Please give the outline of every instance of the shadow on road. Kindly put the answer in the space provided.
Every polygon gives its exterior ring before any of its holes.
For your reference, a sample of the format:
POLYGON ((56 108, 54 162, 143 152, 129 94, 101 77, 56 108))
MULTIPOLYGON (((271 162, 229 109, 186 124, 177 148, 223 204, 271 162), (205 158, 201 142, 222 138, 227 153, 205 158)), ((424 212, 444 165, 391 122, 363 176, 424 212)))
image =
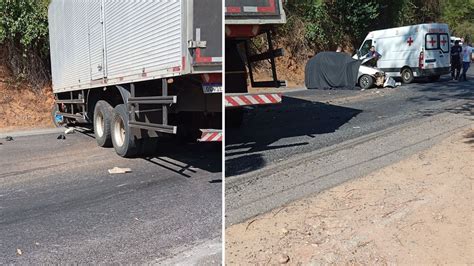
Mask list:
MULTIPOLYGON (((197 171, 194 169, 200 169, 212 173, 218 173, 222 172, 222 166, 221 143, 181 143, 176 137, 170 136, 159 138, 156 152, 148 155, 135 158, 144 160, 155 166, 162 168, 180 175, 187 178, 191 178, 197 171)), ((78 132, 85 136, 95 139, 92 127, 88 130, 84 129, 78 132)), ((221 180, 211 180, 210 183, 217 183, 221 180)), ((113 147, 109 150, 113 151, 113 147)))
MULTIPOLYGON (((211 173, 217 173, 222 172, 222 162, 221 143, 181 143, 175 138, 169 137, 171 138, 162 139, 159 143, 159 147, 156 153, 143 159, 154 165, 161 167, 185 177, 190 178, 196 172, 196 168, 204 170, 211 173)), ((211 180, 210 183, 219 183, 219 180, 211 180)))
POLYGON ((261 168, 265 166, 265 162, 260 152, 269 150, 289 148, 306 145, 309 143, 304 141, 288 143, 283 140, 286 138, 291 138, 299 136, 305 136, 313 138, 317 135, 335 132, 340 127, 363 111, 361 110, 339 106, 309 101, 291 97, 284 97, 281 105, 270 106, 258 108, 246 113, 242 127, 238 129, 226 129, 226 157, 231 157, 226 160, 226 176, 238 175, 261 168))
POLYGON ((471 66, 468 73, 468 81, 460 81, 450 80, 450 76, 446 75, 440 81, 436 82, 431 82, 426 80, 422 80, 417 83, 412 85, 423 94, 418 96, 409 98, 408 101, 417 102, 433 101, 437 101, 442 102, 455 99, 470 100, 474 100, 474 70, 471 66))

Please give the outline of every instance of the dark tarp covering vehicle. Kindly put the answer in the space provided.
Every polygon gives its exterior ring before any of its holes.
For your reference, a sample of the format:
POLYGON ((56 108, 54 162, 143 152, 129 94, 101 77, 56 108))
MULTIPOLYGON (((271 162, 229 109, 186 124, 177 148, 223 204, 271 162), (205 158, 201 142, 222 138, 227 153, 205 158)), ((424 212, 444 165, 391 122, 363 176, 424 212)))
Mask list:
POLYGON ((346 53, 328 52, 319 53, 308 61, 305 70, 305 84, 308 89, 326 89, 330 88, 335 89, 354 89, 358 81, 358 74, 361 63, 361 61, 354 59, 346 53))

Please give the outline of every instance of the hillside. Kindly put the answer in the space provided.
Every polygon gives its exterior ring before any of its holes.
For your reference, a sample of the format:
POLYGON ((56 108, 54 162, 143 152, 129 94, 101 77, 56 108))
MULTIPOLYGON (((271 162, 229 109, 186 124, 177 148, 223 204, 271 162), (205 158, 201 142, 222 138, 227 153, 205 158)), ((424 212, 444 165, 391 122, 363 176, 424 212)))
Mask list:
POLYGON ((16 82, 10 70, 4 64, 0 64, 0 131, 5 132, 14 130, 18 130, 35 127, 35 128, 48 127, 52 127, 51 109, 53 105, 54 99, 51 89, 49 86, 39 90, 35 90, 23 82, 16 82))

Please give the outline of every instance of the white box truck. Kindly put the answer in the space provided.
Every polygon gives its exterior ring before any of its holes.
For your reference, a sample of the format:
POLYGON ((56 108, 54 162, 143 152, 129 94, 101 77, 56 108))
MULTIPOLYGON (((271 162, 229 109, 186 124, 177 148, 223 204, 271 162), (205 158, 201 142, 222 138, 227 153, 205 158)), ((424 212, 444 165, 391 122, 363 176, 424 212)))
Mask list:
POLYGON ((113 146, 118 154, 125 157, 135 156, 145 151, 155 150, 156 138, 165 133, 208 141, 222 141, 222 29, 222 1, 215 0, 52 0, 49 9, 49 25, 53 91, 57 100, 53 114, 56 123, 93 123, 95 136, 99 146, 106 147, 113 146))
POLYGON ((237 127, 241 125, 244 107, 259 105, 277 104, 282 102, 282 97, 281 93, 249 93, 247 85, 249 78, 251 87, 277 87, 286 86, 286 82, 278 79, 275 61, 275 58, 283 55, 283 49, 274 49, 272 41, 272 32, 277 26, 287 23, 282 0, 225 0, 225 51, 226 61, 225 78, 226 82, 225 95, 226 119, 226 127, 237 127), (260 61, 269 61, 272 72, 272 80, 256 81, 253 74, 254 67, 253 63, 260 61), (267 51, 257 54, 252 54, 252 42, 258 35, 263 35, 266 39, 267 51))
POLYGON ((400 77, 404 83, 411 83, 415 77, 427 77, 434 81, 438 80, 442 74, 450 74, 450 39, 449 28, 447 24, 437 23, 428 23, 381 30, 373 31, 368 34, 357 52, 358 55, 363 57, 368 53, 371 46, 375 46, 376 51, 381 54, 381 58, 377 62, 377 67, 392 77, 400 77))

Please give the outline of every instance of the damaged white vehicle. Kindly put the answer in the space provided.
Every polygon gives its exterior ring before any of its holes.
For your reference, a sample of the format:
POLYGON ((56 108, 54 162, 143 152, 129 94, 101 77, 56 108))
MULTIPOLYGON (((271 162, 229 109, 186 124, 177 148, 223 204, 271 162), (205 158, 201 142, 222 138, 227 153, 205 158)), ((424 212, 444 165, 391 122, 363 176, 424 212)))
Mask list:
POLYGON ((361 64, 359 68, 358 76, 357 81, 358 79, 358 85, 363 89, 368 89, 374 87, 374 86, 379 87, 396 87, 396 83, 393 78, 385 74, 385 72, 377 68, 370 65, 374 64, 375 57, 370 58, 363 58, 361 64))

